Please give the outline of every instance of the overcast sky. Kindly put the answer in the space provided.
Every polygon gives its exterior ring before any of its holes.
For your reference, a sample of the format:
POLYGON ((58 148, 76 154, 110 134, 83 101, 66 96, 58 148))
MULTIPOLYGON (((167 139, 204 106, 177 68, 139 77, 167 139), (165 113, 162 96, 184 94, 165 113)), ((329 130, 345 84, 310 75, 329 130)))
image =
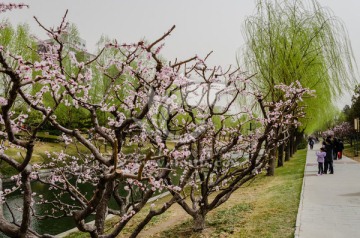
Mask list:
MULTIPOLYGON (((253 14, 255 9, 255 0, 182 0, 178 1, 170 0, 60 0, 27 0, 19 1, 15 0, 10 2, 23 2, 30 5, 30 9, 18 10, 1 14, 1 18, 9 18, 14 24, 25 22, 29 24, 33 33, 41 38, 45 39, 46 37, 33 18, 34 15, 47 26, 57 26, 66 10, 69 9, 68 20, 77 26, 81 36, 86 42, 89 51, 94 51, 96 43, 103 34, 117 39, 119 43, 125 42, 129 43, 144 38, 150 41, 156 39, 169 29, 172 25, 176 25, 176 29, 166 41, 165 47, 162 53, 165 58, 172 60, 176 57, 180 59, 185 59, 197 55, 204 57, 209 51, 214 51, 209 61, 212 64, 227 66, 231 64, 236 65, 236 55, 244 44, 242 29, 245 18, 253 14)), ((357 62, 360 67, 360 16, 359 12, 360 6, 360 0, 318 0, 322 5, 331 9, 337 17, 341 19, 347 27, 357 62)), ((342 103, 350 104, 350 99, 349 95, 342 103)))

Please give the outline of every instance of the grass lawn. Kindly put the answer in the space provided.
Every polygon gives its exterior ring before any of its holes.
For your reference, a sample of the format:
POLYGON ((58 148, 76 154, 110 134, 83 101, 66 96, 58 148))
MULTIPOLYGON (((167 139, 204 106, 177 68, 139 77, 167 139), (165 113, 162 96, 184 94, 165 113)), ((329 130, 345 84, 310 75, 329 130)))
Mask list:
POLYGON ((350 158, 359 162, 360 162, 360 156, 358 155, 359 156, 354 156, 354 147, 352 146, 349 145, 351 144, 345 144, 344 147, 345 147, 343 153, 346 156, 350 158))
MULTIPOLYGON (((38 163, 49 162, 49 158, 47 157, 46 152, 58 152, 62 151, 62 150, 71 155, 77 155, 77 149, 75 145, 71 144, 65 147, 65 144, 62 142, 58 142, 54 143, 50 142, 43 142, 37 141, 34 147, 34 151, 31 160, 31 164, 38 163)), ((8 148, 4 153, 21 162, 23 157, 25 157, 26 153, 25 149, 12 148, 8 148)), ((6 177, 8 177, 12 175, 17 174, 15 170, 5 162, 0 163, 0 173, 6 177)), ((78 145, 78 147, 81 152, 85 152, 86 148, 82 145, 78 145)), ((9 143, 5 142, 6 146, 9 143)))
MULTIPOLYGON (((246 238, 271 237, 294 237, 295 226, 304 172, 304 168, 306 159, 306 150, 299 150, 293 158, 282 167, 275 169, 275 177, 268 177, 263 174, 260 175, 233 194, 227 202, 215 210, 208 214, 206 229, 201 233, 196 233, 192 232, 191 218, 176 204, 171 207, 168 211, 153 220, 140 234, 139 237, 159 237, 163 238, 173 237, 186 238, 190 237, 194 238, 207 237, 242 237, 246 238)), ((134 217, 125 231, 120 237, 128 237, 130 231, 142 217, 144 217, 149 208, 149 206, 134 217)), ((110 229, 116 223, 116 219, 110 219, 107 224, 107 229, 110 229)), ((89 237, 75 233, 67 237, 89 237)), ((165 197, 154 203, 161 204, 169 198, 165 197)))

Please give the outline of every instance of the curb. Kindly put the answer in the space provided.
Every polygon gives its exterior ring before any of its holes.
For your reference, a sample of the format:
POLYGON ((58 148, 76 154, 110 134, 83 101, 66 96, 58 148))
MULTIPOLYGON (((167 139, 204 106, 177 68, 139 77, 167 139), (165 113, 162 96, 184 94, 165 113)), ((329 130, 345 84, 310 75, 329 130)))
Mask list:
MULTIPOLYGON (((301 218, 303 206, 304 191, 305 185, 305 173, 307 168, 307 164, 305 160, 304 171, 304 173, 302 187, 300 196, 300 200, 298 210, 296 221, 295 229, 294 238, 298 238, 300 237, 301 223, 301 218)), ((306 159, 307 161, 307 156, 306 159)))

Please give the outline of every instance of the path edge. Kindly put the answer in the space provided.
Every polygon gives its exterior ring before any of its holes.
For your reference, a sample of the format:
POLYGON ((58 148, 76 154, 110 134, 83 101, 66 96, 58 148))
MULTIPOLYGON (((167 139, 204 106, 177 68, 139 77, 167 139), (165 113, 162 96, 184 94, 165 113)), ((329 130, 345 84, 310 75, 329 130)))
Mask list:
POLYGON ((296 221, 295 228, 294 238, 298 238, 300 237, 301 223, 301 218, 303 206, 305 182, 305 175, 307 166, 308 152, 309 148, 307 148, 306 161, 305 159, 304 170, 302 186, 301 190, 300 199, 297 215, 296 221))

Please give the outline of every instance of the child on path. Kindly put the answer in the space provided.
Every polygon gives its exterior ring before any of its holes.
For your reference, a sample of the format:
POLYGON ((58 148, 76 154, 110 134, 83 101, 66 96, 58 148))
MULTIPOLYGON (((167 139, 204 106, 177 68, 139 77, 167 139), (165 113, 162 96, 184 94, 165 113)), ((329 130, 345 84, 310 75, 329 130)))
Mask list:
POLYGON ((322 175, 324 173, 323 168, 323 166, 326 154, 325 149, 326 148, 321 148, 320 151, 318 151, 316 152, 318 165, 318 174, 316 175, 322 175))

